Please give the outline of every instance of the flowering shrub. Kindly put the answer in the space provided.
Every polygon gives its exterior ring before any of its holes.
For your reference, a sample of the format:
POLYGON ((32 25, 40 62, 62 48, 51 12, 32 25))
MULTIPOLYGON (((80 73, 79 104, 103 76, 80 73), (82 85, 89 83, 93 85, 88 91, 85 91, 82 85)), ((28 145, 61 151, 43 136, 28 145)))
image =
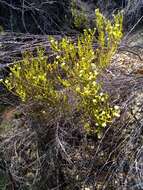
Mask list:
POLYGON ((47 106, 55 107, 60 110, 64 111, 68 111, 72 105, 69 104, 69 96, 63 92, 70 91, 77 100, 76 110, 83 115, 79 118, 83 124, 84 128, 87 133, 95 133, 99 134, 108 123, 111 123, 114 117, 119 116, 119 110, 117 106, 111 107, 109 103, 109 98, 108 94, 102 91, 102 85, 96 81, 97 79, 103 71, 109 64, 111 59, 117 48, 122 36, 122 14, 117 14, 114 18, 114 22, 112 23, 108 20, 96 9, 96 22, 98 34, 97 40, 95 37, 95 29, 86 29, 82 35, 78 37, 77 43, 66 37, 59 41, 55 40, 54 38, 50 38, 51 47, 53 51, 57 56, 51 65, 47 63, 48 59, 43 48, 37 49, 37 58, 33 57, 32 53, 25 52, 22 61, 10 68, 11 72, 9 77, 4 82, 4 83, 8 89, 14 91, 24 102, 31 101, 38 101, 46 103, 47 106), (98 43, 98 48, 94 51, 93 44, 94 41, 98 43))
POLYGON ((71 15, 72 13, 74 27, 77 29, 83 29, 88 27, 89 23, 88 24, 88 19, 84 11, 85 10, 80 9, 82 10, 78 10, 77 5, 75 0, 72 0, 71 7, 71 15))

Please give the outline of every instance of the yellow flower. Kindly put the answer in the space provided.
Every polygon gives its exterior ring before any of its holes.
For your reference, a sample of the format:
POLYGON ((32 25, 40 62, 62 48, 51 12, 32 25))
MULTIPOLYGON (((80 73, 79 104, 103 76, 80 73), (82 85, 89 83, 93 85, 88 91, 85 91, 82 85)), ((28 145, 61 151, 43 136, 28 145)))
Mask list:
POLYGON ((116 105, 114 107, 115 110, 119 110, 120 107, 116 105))
POLYGON ((102 123, 102 127, 106 127, 108 125, 105 123, 106 122, 102 123))
POLYGON ((97 83, 94 81, 92 83, 93 86, 96 86, 97 83))
POLYGON ((6 79, 5 82, 7 85, 9 82, 9 80, 6 79))
POLYGON ((66 64, 64 61, 61 65, 62 69, 66 64))
POLYGON ((120 117, 120 116, 119 112, 115 112, 113 115, 116 117, 120 117))
POLYGON ((80 92, 80 87, 76 87, 76 92, 80 92))
POLYGON ((95 99, 92 100, 94 104, 95 103, 98 101, 95 99))

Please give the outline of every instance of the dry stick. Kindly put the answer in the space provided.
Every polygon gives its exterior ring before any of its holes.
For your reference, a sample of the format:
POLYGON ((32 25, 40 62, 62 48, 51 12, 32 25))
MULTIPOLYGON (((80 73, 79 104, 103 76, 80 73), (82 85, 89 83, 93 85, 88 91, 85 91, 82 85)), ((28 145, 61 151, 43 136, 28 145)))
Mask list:
POLYGON ((11 4, 6 2, 7 1, 0 0, 0 3, 2 3, 7 6, 15 10, 21 11, 21 8, 16 7, 11 4))
POLYGON ((124 47, 120 47, 119 46, 118 51, 125 51, 133 54, 137 56, 139 56, 137 57, 141 60, 139 61, 143 61, 142 57, 140 56, 141 55, 136 52, 130 49, 126 49, 131 47, 127 46, 122 46, 124 47))
POLYGON ((143 18, 143 16, 141 16, 136 23, 126 35, 124 36, 123 41, 126 40, 126 39, 131 33, 135 28, 141 21, 143 18))

